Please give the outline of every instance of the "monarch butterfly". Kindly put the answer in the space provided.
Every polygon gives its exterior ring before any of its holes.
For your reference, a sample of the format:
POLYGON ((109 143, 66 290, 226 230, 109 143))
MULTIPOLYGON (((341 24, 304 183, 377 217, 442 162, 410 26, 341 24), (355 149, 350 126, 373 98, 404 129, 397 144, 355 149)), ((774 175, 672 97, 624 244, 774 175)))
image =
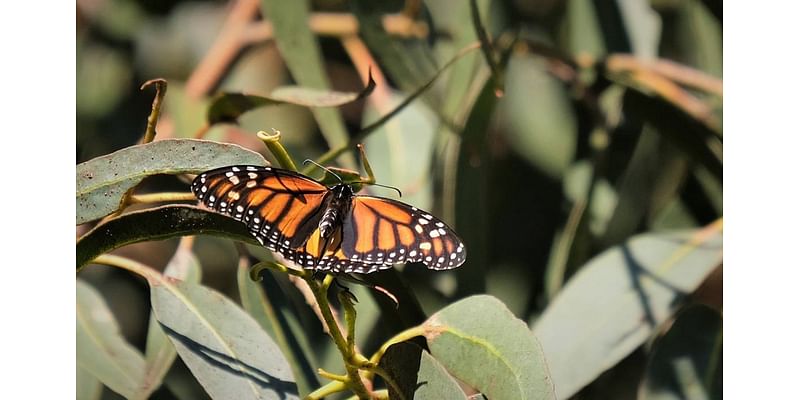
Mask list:
POLYGON ((263 245, 304 268, 335 273, 370 273, 399 263, 422 262, 429 268, 439 270, 455 268, 464 263, 467 249, 451 228, 429 213, 393 199, 364 195, 356 195, 350 185, 342 182, 330 187, 296 172, 277 168, 241 165, 218 168, 198 175, 191 184, 192 193, 208 208, 228 215, 246 224, 251 234, 263 245))

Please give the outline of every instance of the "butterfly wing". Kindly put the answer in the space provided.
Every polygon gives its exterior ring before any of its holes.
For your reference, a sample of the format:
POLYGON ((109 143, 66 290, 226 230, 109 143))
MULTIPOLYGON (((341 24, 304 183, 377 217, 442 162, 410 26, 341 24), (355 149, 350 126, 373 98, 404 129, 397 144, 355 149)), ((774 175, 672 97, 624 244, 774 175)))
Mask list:
POLYGON ((399 263, 414 262, 422 262, 429 268, 439 270, 451 269, 460 266, 466 260, 466 249, 461 240, 444 222, 424 211, 395 200, 370 196, 354 196, 350 213, 343 221, 340 257, 348 261, 346 272, 367 273, 399 263))
POLYGON ((324 205, 329 191, 326 186, 302 175, 288 170, 256 166, 231 166, 208 171, 197 176, 191 186, 191 190, 204 205, 211 209, 228 215, 246 224, 250 231, 261 244, 294 260, 294 249, 303 245, 316 228, 324 209, 324 205))

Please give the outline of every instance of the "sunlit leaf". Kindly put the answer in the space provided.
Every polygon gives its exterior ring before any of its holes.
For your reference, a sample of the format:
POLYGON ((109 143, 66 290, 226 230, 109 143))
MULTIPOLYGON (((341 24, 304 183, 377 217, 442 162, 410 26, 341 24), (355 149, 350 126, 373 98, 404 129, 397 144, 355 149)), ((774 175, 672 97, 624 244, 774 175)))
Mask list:
POLYGON ((444 367, 433 357, 426 352, 422 352, 419 367, 417 386, 418 388, 414 394, 414 399, 429 399, 433 400, 440 399, 466 399, 467 397, 461 389, 458 383, 449 375, 444 367))
POLYGON ((225 399, 276 399, 299 398, 290 367, 277 346, 252 318, 223 295, 200 285, 175 281, 166 284, 151 282, 151 300, 156 317, 169 338, 175 346, 179 355, 212 398, 225 399))
POLYGON ((340 92, 308 88, 297 86, 289 86, 275 89, 269 96, 252 94, 227 92, 219 94, 213 98, 208 110, 208 124, 213 124, 223 122, 235 122, 244 113, 256 108, 271 105, 290 104, 308 107, 335 107, 356 101, 369 95, 375 87, 375 82, 370 75, 368 84, 361 92, 340 92))
POLYGON ((100 381, 87 370, 79 365, 76 368, 76 400, 97 400, 101 398, 103 386, 100 381))
POLYGON ((555 399, 554 389, 541 347, 536 338, 524 322, 518 319, 496 298, 486 295, 476 295, 453 303, 430 317, 423 325, 431 354, 455 377, 493 399, 515 398, 534 399, 555 399))
MULTIPOLYGON (((386 154, 388 156, 371 158, 370 162, 378 183, 398 187, 403 193, 403 201, 423 209, 430 209, 432 192, 430 174, 430 165, 434 143, 435 117, 422 103, 416 102, 411 104, 395 117, 369 136, 364 143, 368 153, 386 154)), ((365 109, 363 127, 378 119, 375 107, 369 106, 365 109)), ((391 106, 395 107, 401 102, 400 97, 393 94, 391 98, 391 106)), ((392 196, 392 192, 387 192, 384 196, 392 196)), ((384 190, 375 188, 375 192, 384 190)))
POLYGON ((128 398, 132 398, 136 392, 143 379, 145 362, 141 353, 125 340, 114 317, 106 303, 97 290, 81 280, 76 279, 76 309, 77 331, 76 356, 79 369, 84 369, 114 391, 128 398))
MULTIPOLYGON (((174 347, 160 326, 152 312, 148 324, 148 330, 145 353, 145 377, 142 385, 139 389, 138 398, 148 398, 150 394, 158 388, 175 360, 176 352, 174 347)), ((177 279, 193 283, 200 283, 202 269, 199 262, 189 247, 179 246, 164 271, 164 275, 177 279)))
POLYGON ((114 212, 120 207, 124 194, 148 176, 163 174, 199 173, 211 169, 236 164, 269 165, 261 155, 237 145, 190 139, 169 139, 128 147, 113 153, 76 165, 76 224, 81 224, 101 218, 114 212))
POLYGON ((285 304, 287 300, 277 284, 274 285, 275 291, 270 291, 269 295, 262 285, 264 280, 274 280, 273 276, 268 272, 261 272, 262 282, 256 282, 251 279, 249 266, 242 264, 237 268, 237 280, 242 306, 275 341, 289 362, 296 378, 300 394, 306 394, 320 386, 315 371, 308 360, 313 353, 307 342, 305 333, 298 329, 291 329, 299 327, 295 317, 290 310, 277 304, 280 300, 276 301, 279 297, 285 304))
MULTIPOLYGON (((324 90, 329 90, 330 86, 326 74, 319 45, 316 38, 308 25, 310 10, 310 5, 308 1, 297 1, 283 2, 261 1, 263 15, 271 21, 274 31, 274 40, 293 78, 299 85, 310 88, 324 90)), ((313 108, 312 111, 320 127, 322 133, 330 148, 338 147, 347 143, 348 135, 343 119, 338 109, 332 108, 313 108)), ((352 167, 355 161, 351 156, 345 159, 345 167, 352 167)))
POLYGON ((572 278, 535 323, 533 330, 542 344, 559 397, 568 398, 642 344, 656 328, 676 310, 684 296, 692 292, 722 261, 722 236, 720 223, 701 230, 673 233, 643 234, 604 252, 590 261, 572 278))

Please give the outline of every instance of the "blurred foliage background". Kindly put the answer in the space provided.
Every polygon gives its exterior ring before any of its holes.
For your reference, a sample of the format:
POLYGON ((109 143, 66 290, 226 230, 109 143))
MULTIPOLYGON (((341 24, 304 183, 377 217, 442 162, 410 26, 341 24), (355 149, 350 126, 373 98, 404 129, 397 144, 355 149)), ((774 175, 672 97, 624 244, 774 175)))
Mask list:
MULTIPOLYGON (((532 324, 574 274, 591 258, 639 233, 703 227, 722 217, 722 0, 592 0, 476 1, 484 29, 492 40, 499 72, 494 74, 479 48, 469 53, 444 72, 427 91, 363 142, 379 183, 401 188, 404 201, 433 212, 455 227, 470 249, 468 263, 453 272, 435 273, 413 265, 400 272, 428 315, 454 300, 481 292, 500 298, 516 316, 532 324)), ((390 110, 431 79, 456 53, 479 39, 468 1, 310 1, 310 25, 319 43, 320 60, 302 53, 298 44, 281 40, 280 33, 291 29, 291 16, 282 15, 280 2, 230 1, 77 0, 77 162, 82 162, 136 143, 144 132, 153 94, 138 87, 148 79, 163 77, 170 83, 156 139, 197 137, 240 144, 272 158, 254 132, 274 128, 282 132, 282 142, 297 161, 318 157, 390 110), (309 109, 291 105, 263 107, 244 114, 237 124, 217 124, 205 129, 210 97, 221 90, 268 95, 274 88, 291 84, 356 92, 363 87, 369 67, 378 85, 370 97, 335 109, 309 109)), ((86 268, 80 275, 102 292, 128 339, 143 348, 149 308, 146 284, 115 268, 86 268)), ((577 399, 636 398, 648 360, 650 340, 574 395, 577 399)), ((201 236, 193 247, 203 267, 203 283, 236 299, 237 254, 229 241, 201 236)), ((334 371, 341 362, 315 319, 283 276, 275 276, 273 290, 282 290, 319 365, 334 371)), ((361 347, 370 352, 398 329, 379 318, 379 308, 367 291, 358 290, 361 347)), ((161 269, 176 250, 177 239, 126 246, 117 252, 161 269)), ((152 398, 176 398, 176 390, 201 398, 204 394, 179 361, 170 373, 170 389, 162 388, 152 398)), ((721 264, 692 298, 722 311, 721 264)), ((187 185, 172 175, 146 180, 136 191, 188 191, 187 185)), ((337 166, 357 168, 355 152, 338 157, 337 166)), ((604 288, 599 285, 586 294, 603 300, 604 288)), ((369 187, 374 194, 392 197, 392 191, 369 187)), ((106 388, 102 398, 119 397, 106 388)), ((669 326, 655 328, 653 338, 669 326)), ((79 235, 90 227, 78 226, 79 235)))

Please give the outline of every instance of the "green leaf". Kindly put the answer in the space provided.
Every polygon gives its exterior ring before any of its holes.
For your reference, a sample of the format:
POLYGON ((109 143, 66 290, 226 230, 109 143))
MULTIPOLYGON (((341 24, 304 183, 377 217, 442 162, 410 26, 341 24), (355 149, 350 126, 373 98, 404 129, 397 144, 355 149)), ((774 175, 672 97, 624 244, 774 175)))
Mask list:
POLYGON ((656 342, 641 386, 639 399, 645 400, 714 399, 722 399, 722 316, 716 311, 703 305, 693 305, 679 313, 670 330, 656 342))
POLYGON ((190 139, 167 139, 129 147, 107 155, 98 157, 76 166, 76 224, 81 224, 101 218, 118 210, 125 193, 147 177, 158 174, 169 174, 198 173, 211 169, 236 164, 269 165, 261 155, 237 145, 190 139))
POLYGON ((576 151, 578 130, 577 119, 568 95, 561 82, 546 72, 546 62, 529 56, 514 56, 509 62, 506 80, 506 95, 501 101, 501 105, 498 110, 503 114, 502 121, 507 121, 508 127, 506 136, 514 150, 534 166, 554 179, 560 178, 573 160, 576 151))
POLYGON ((648 0, 629 0, 616 3, 619 10, 623 25, 630 41, 632 53, 639 57, 646 59, 651 59, 658 56, 659 45, 661 30, 661 20, 658 14, 652 9, 648 0))
POLYGON ((721 223, 715 223, 707 228, 685 232, 639 235, 623 244, 603 252, 588 263, 572 278, 535 323, 533 331, 542 343, 559 397, 568 398, 642 344, 656 328, 676 310, 682 298, 697 288, 704 279, 722 261, 722 242, 721 223))
POLYGON ((116 320, 98 291, 84 281, 76 279, 76 298, 77 302, 76 311, 77 330, 76 337, 76 356, 79 369, 84 369, 114 391, 128 398, 133 397, 142 381, 145 363, 142 355, 130 344, 123 338, 116 320))
POLYGON ((566 4, 565 21, 561 32, 563 47, 569 54, 578 54, 585 53, 593 56, 598 57, 606 53, 605 46, 603 40, 603 35, 592 0, 567 0, 566 4))
MULTIPOLYGON (((160 326, 154 314, 150 314, 145 353, 145 379, 136 397, 145 399, 160 386, 176 357, 176 350, 160 326)), ((165 276, 193 283, 200 283, 202 267, 190 248, 180 245, 163 272, 165 276)))
POLYGON ((420 359, 417 386, 418 388, 414 394, 414 399, 424 400, 427 399, 435 400, 442 399, 467 399, 466 395, 461 389, 458 383, 448 374, 446 370, 434 357, 423 351, 420 359))
POLYGON ((245 225, 229 217, 194 206, 182 205, 175 206, 164 206, 130 213, 110 219, 106 222, 96 227, 79 239, 76 245, 76 267, 79 269, 99 255, 129 244, 152 240, 160 240, 176 237, 200 234, 209 234, 258 245, 257 241, 248 232, 245 225))
POLYGON ((238 118, 246 112, 259 107, 271 105, 290 104, 308 107, 336 107, 359 100, 369 95, 375 87, 375 82, 370 74, 368 84, 363 90, 357 93, 351 92, 340 92, 308 88, 297 86, 289 86, 275 89, 270 96, 264 96, 251 94, 227 92, 220 93, 213 98, 209 107, 207 119, 210 125, 222 122, 237 122, 238 118))
POLYGON ((76 372, 76 400, 99 400, 102 394, 103 387, 100 381, 90 373, 87 369, 83 368, 79 365, 77 365, 76 372))
POLYGON ((722 181, 722 143, 714 129, 702 121, 696 119, 675 105, 662 98, 647 94, 633 87, 628 87, 623 98, 623 108, 625 112, 637 117, 651 124, 666 138, 671 141, 691 158, 705 166, 718 180, 722 181))
POLYGON ((358 19, 359 35, 378 61, 381 68, 402 91, 411 92, 421 85, 425 77, 432 75, 436 72, 436 67, 432 61, 432 50, 423 39, 411 38, 400 38, 388 34, 384 28, 383 19, 386 14, 397 12, 396 4, 391 4, 387 2, 377 2, 369 0, 358 0, 349 2, 354 16, 358 19))
POLYGON ((212 398, 223 399, 276 399, 299 398, 290 367, 277 346, 253 319, 231 301, 217 292, 197 284, 175 281, 173 282, 151 282, 151 302, 157 319, 177 350, 178 354, 212 398))
POLYGON ((460 296, 485 292, 486 278, 485 266, 489 264, 488 234, 490 222, 487 212, 488 208, 489 167, 490 159, 488 139, 489 126, 493 112, 497 104, 493 83, 487 80, 469 115, 462 134, 462 139, 458 152, 455 185, 455 227, 461 238, 468 247, 469 256, 463 266, 455 270, 459 284, 457 289, 460 296))
MULTIPOLYGON (((262 14, 272 22, 275 42, 293 78, 302 86, 315 89, 328 90, 330 87, 318 43, 308 25, 310 0, 283 2, 262 0, 262 14)), ((312 111, 330 148, 335 148, 347 144, 348 134, 341 114, 338 109, 327 108, 313 108, 312 111)), ((355 165, 355 161, 352 157, 348 157, 344 166, 351 167, 355 165)))
POLYGON ((312 352, 307 340, 307 336, 301 330, 295 315, 284 305, 289 301, 276 282, 272 285, 273 290, 268 295, 262 284, 265 280, 275 280, 269 270, 261 273, 262 282, 251 281, 249 265, 240 264, 237 270, 237 279, 240 296, 243 307, 276 342, 288 359, 297 382, 300 394, 308 394, 319 386, 315 371, 309 362, 312 352))
POLYGON ((617 189, 618 199, 615 209, 608 223, 602 242, 605 247, 618 244, 636 232, 642 224, 651 208, 651 204, 658 194, 658 189, 665 186, 665 181, 670 181, 669 198, 675 198, 677 189, 684 180, 685 172, 685 166, 682 156, 674 146, 650 126, 645 124, 629 162, 622 175, 617 189))
POLYGON ((491 399, 555 399, 555 393, 542 350, 536 338, 525 323, 515 317, 502 302, 488 295, 476 295, 464 299, 450 305, 430 317, 423 325, 431 353, 451 374, 463 382, 477 389, 491 399))
MULTIPOLYGON (((410 104, 394 118, 386 123, 365 139, 365 148, 372 154, 384 155, 370 158, 370 164, 379 183, 400 188, 403 193, 403 201, 424 209, 430 209, 432 192, 430 176, 430 165, 434 143, 435 115, 420 102, 410 104)), ((379 119, 378 112, 371 103, 365 109, 363 126, 367 126, 379 119)), ((393 109, 402 102, 401 97, 392 92, 390 105, 393 109)))

